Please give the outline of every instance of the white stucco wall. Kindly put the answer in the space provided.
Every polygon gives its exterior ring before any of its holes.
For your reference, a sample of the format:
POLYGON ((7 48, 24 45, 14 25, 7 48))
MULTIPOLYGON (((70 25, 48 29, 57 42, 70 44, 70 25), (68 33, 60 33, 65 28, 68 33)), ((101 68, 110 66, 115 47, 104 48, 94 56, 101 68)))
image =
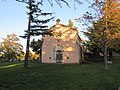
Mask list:
MULTIPOLYGON (((62 37, 61 35, 58 42, 58 38, 54 35, 55 36, 50 36, 46 35, 44 38, 44 41, 42 47, 42 63, 56 63, 56 52, 57 50, 61 50, 62 52, 63 60, 62 58, 62 63, 79 63, 80 55, 79 57, 80 53, 79 55, 80 51, 78 50, 80 49, 77 43, 76 44, 77 38, 77 32, 76 30, 72 30, 69 28, 66 29, 66 27, 62 27, 62 28, 59 29, 61 30, 57 30, 62 33, 62 37)), ((58 31, 53 30, 56 32, 58 31)))

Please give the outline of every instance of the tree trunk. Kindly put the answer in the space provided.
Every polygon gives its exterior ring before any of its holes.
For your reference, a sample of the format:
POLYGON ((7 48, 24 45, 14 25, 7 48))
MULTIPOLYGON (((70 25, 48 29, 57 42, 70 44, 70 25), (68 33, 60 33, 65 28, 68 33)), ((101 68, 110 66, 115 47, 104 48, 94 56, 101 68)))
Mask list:
POLYGON ((107 53, 107 44, 105 42, 104 51, 104 58, 105 66, 105 70, 108 70, 107 57, 108 56, 107 53))
POLYGON ((27 40, 26 51, 24 63, 24 67, 27 68, 28 67, 28 63, 29 53, 29 48, 30 36, 30 21, 29 19, 28 26, 28 33, 27 40))
POLYGON ((28 28, 27 32, 28 31, 27 33, 28 35, 27 36, 27 40, 26 51, 24 63, 24 67, 27 68, 28 67, 28 63, 29 53, 29 48, 30 36, 31 23, 31 19, 32 15, 31 10, 32 12, 32 0, 29 0, 30 13, 29 15, 28 28))
POLYGON ((107 61, 108 54, 107 50, 108 46, 107 47, 108 42, 107 38, 108 32, 107 34, 108 28, 108 20, 107 22, 108 18, 108 0, 106 0, 105 9, 105 25, 106 29, 104 31, 104 38, 105 36, 104 41, 104 58, 105 66, 105 70, 108 70, 108 66, 107 61))

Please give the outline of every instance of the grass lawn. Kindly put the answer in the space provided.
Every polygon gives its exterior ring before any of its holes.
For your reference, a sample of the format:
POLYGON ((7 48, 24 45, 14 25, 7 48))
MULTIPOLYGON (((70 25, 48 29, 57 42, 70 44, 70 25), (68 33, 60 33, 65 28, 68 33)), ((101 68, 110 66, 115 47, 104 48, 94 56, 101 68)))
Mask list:
POLYGON ((69 65, 59 64, 40 64, 39 62, 35 61, 29 61, 29 68, 27 69, 23 68, 23 62, 0 62, 0 90, 118 90, 118 88, 120 85, 120 60, 114 60, 113 63, 113 65, 109 65, 109 70, 107 71, 104 70, 104 63, 101 62, 97 63, 93 62, 88 62, 82 65, 74 64, 69 65))

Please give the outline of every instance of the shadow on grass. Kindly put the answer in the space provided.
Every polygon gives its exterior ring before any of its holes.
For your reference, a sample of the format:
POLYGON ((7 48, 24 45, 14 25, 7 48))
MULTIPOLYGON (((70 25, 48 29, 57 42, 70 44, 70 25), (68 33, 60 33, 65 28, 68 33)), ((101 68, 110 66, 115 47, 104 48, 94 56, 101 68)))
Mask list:
POLYGON ((10 62, 2 63, 1 62, 0 67, 8 67, 6 68, 1 68, 0 71, 0 90, 41 90, 117 90, 120 84, 120 72, 119 70, 120 66, 118 65, 112 65, 110 66, 111 70, 110 71, 106 71, 101 67, 103 67, 103 63, 89 62, 84 62, 86 63, 82 65, 76 64, 40 64, 40 62, 38 61, 29 61, 29 67, 28 69, 22 68, 23 66, 23 62, 10 62), (10 67, 7 66, 12 66, 10 67))

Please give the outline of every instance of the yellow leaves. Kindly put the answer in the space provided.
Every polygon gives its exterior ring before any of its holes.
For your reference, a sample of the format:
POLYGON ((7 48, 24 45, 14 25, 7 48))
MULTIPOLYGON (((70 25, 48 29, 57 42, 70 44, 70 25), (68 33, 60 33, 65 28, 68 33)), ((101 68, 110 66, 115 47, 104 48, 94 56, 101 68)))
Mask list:
POLYGON ((114 33, 116 34, 112 35, 112 39, 119 39, 120 41, 120 32, 118 33, 114 33))
POLYGON ((115 48, 119 48, 120 42, 120 32, 119 32, 117 33, 116 33, 109 38, 109 44, 110 46, 115 48))
POLYGON ((18 42, 19 40, 20 39, 16 37, 18 36, 14 34, 8 34, 6 38, 3 38, 3 41, 1 45, 3 50, 2 51, 6 56, 6 57, 10 58, 14 58, 17 57, 18 53, 19 55, 23 48, 23 46, 18 42))
POLYGON ((39 54, 33 53, 35 52, 30 52, 29 56, 30 54, 30 59, 33 60, 37 60, 39 58, 39 54))
POLYGON ((19 41, 19 37, 18 39, 16 34, 8 34, 6 39, 4 39, 11 42, 15 41, 19 41))
POLYGON ((109 6, 108 7, 107 13, 106 11, 108 17, 107 18, 110 22, 114 22, 119 23, 120 26, 120 3, 116 2, 112 0, 109 0, 108 3, 109 6))
POLYGON ((73 27, 73 23, 70 19, 69 22, 68 26, 70 27, 73 27))
POLYGON ((119 38, 115 36, 118 36, 118 32, 120 31, 120 3, 116 2, 118 1, 112 0, 107 0, 106 5, 107 3, 106 7, 107 5, 106 9, 106 13, 105 14, 107 15, 105 19, 106 21, 106 26, 107 30, 106 31, 107 37, 109 41, 108 40, 109 44, 113 42, 115 42, 116 39, 114 38, 119 38))

